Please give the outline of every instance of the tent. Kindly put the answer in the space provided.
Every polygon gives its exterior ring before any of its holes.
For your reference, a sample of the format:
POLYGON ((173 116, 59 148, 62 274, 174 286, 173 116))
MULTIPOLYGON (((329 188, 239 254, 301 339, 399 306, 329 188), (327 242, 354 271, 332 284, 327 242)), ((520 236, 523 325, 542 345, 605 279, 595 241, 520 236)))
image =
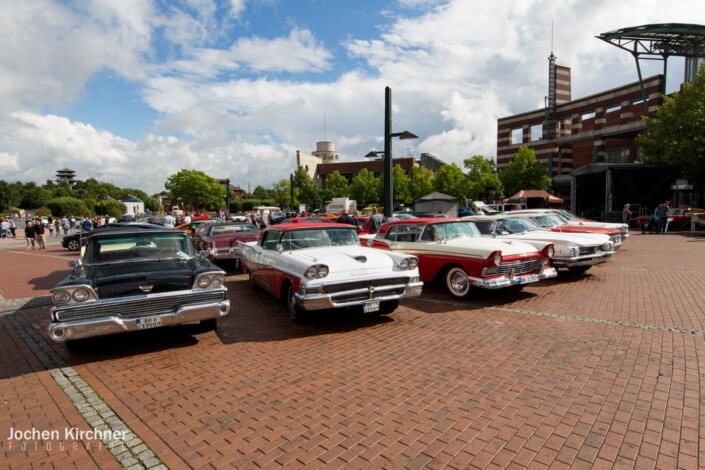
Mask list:
POLYGON ((414 209, 416 214, 437 215, 443 215, 447 217, 457 217, 459 204, 458 198, 454 197, 438 192, 433 192, 416 200, 414 204, 414 209))
POLYGON ((521 190, 510 197, 507 202, 512 203, 525 203, 529 208, 536 207, 544 207, 559 206, 563 204, 564 200, 561 198, 553 195, 543 190, 521 190))

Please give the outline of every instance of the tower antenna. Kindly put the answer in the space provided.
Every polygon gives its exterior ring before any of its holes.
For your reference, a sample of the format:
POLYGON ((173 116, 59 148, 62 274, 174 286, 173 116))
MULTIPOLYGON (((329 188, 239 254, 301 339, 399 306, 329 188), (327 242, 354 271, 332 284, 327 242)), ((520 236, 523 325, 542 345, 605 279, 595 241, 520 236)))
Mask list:
POLYGON ((326 118, 326 114, 324 111, 324 141, 327 141, 327 131, 326 118))

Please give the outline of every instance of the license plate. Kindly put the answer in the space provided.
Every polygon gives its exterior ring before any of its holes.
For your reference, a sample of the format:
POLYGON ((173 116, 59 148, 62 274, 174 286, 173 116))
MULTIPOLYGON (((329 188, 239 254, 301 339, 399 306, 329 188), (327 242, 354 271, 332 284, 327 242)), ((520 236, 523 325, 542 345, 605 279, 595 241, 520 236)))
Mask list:
POLYGON ((154 317, 150 317, 140 318, 136 319, 136 324, 138 329, 146 329, 158 327, 162 327, 161 317, 156 316, 154 317))
POLYGON ((376 302, 371 302, 363 304, 363 311, 364 313, 368 313, 375 312, 380 310, 380 304, 377 300, 376 302))
POLYGON ((518 282, 520 285, 529 283, 536 282, 539 280, 539 276, 536 274, 532 274, 534 275, 530 275, 518 276, 518 282))

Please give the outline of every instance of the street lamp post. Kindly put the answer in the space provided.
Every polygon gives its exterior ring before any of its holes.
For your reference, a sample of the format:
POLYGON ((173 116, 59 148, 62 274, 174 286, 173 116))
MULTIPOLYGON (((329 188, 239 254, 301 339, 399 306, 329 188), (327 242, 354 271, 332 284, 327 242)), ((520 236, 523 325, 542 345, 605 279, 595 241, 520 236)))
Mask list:
POLYGON ((384 143, 384 214, 385 218, 392 217, 393 211, 393 164, 391 142, 392 137, 397 137, 401 140, 412 139, 419 137, 407 131, 396 133, 391 133, 392 121, 391 89, 387 86, 385 89, 385 120, 384 143))

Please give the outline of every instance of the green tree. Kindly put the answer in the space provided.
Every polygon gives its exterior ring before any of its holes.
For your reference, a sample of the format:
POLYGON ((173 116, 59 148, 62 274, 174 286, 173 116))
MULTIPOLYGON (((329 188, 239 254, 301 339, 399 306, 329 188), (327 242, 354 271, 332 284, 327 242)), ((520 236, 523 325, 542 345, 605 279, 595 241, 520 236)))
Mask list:
POLYGON ((659 107, 654 118, 644 118, 646 129, 636 140, 640 150, 642 160, 647 163, 667 164, 676 168, 693 184, 701 188, 705 187, 705 118, 705 67, 701 66, 694 83, 685 83, 680 91, 664 98, 664 104, 659 107))
POLYGON ((256 199, 272 199, 273 197, 271 190, 268 190, 263 187, 259 185, 257 186, 256 186, 252 193, 252 197, 256 199))
POLYGON ((299 201, 304 204, 305 204, 310 208, 320 206, 321 198, 321 191, 310 176, 305 168, 300 166, 294 174, 294 185, 298 192, 299 201))
MULTIPOLYGON (((291 183, 289 178, 281 180, 273 186, 272 193, 277 206, 281 208, 290 207, 291 205, 291 183)), ((294 200, 294 204, 297 204, 296 192, 295 190, 294 200)))
POLYGON ((411 180, 401 166, 397 164, 393 168, 393 198, 395 202, 399 202, 405 204, 413 203, 413 199, 411 195, 411 180))
POLYGON ((350 197, 350 184, 345 177, 342 176, 338 170, 335 170, 326 177, 323 192, 323 197, 325 201, 329 201, 335 198, 350 197))
POLYGON ((212 210, 222 207, 224 203, 225 193, 225 188, 220 184, 218 180, 207 175, 200 171, 183 169, 178 172, 169 176, 165 184, 165 188, 169 191, 169 199, 174 203, 178 201, 195 210, 209 209, 212 210))
POLYGON ((461 201, 467 198, 469 187, 467 178, 460 167, 454 163, 444 165, 438 170, 435 176, 434 187, 436 191, 452 196, 456 197, 461 201))
POLYGON ((51 191, 47 189, 37 186, 34 182, 26 183, 21 191, 21 206, 26 209, 36 209, 43 206, 46 206, 53 196, 51 191))
POLYGON ((416 166, 412 168, 412 176, 410 184, 410 195, 412 202, 419 198, 431 193, 434 189, 434 175, 433 171, 426 167, 422 166, 416 166))
POLYGON ((464 166, 467 171, 467 176, 469 184, 469 190, 468 197, 473 200, 496 200, 502 196, 502 185, 497 171, 495 161, 486 159, 483 155, 476 155, 464 160, 464 166))
POLYGON ((508 197, 523 189, 531 189, 544 190, 549 189, 552 179, 548 176, 545 167, 537 161, 534 151, 525 146, 521 146, 508 166, 498 174, 508 197))
POLYGON ((65 181, 61 181, 61 182, 53 185, 49 188, 52 192, 52 198, 71 197, 77 197, 70 185, 65 181))
POLYGON ((353 199, 357 201, 358 207, 363 207, 368 204, 381 201, 382 185, 381 178, 376 178, 372 172, 366 169, 362 169, 358 174, 353 177, 352 183, 350 189, 350 194, 353 199))

